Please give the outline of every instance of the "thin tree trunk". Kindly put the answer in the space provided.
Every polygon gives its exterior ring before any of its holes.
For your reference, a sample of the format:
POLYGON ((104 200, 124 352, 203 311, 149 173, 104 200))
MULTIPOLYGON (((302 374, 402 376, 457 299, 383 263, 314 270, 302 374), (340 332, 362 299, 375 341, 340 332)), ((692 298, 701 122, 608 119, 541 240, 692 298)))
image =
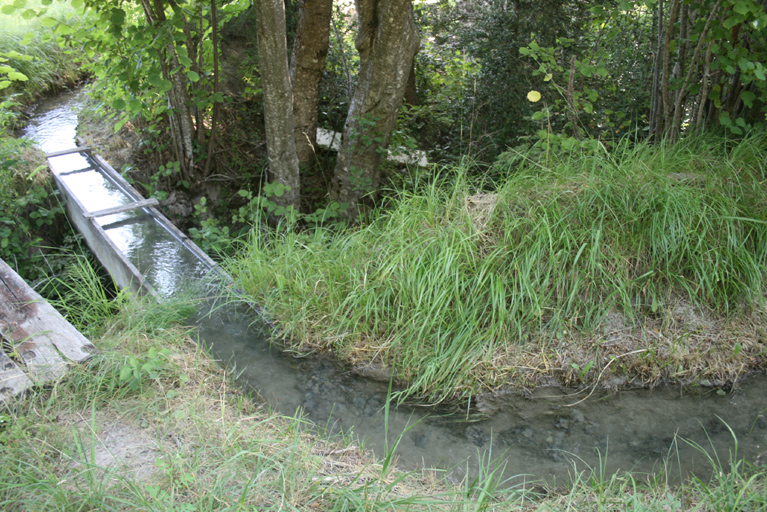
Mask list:
POLYGON ((219 57, 218 40, 217 9, 216 0, 211 0, 211 37, 213 56, 213 69, 214 77, 213 92, 214 96, 209 137, 207 148, 207 155, 205 165, 203 171, 203 177, 208 177, 211 170, 212 157, 215 150, 217 127, 220 109, 219 101, 215 98, 218 94, 219 90, 219 57))
POLYGON ((419 46, 419 36, 415 25, 411 0, 356 0, 359 31, 355 43, 360 56, 360 67, 358 85, 351 103, 344 129, 342 142, 331 185, 331 195, 335 201, 348 206, 347 216, 353 219, 357 217, 364 198, 376 192, 380 184, 380 162, 389 142, 404 95, 413 60, 419 46))
MULTIPOLYGON (((189 98, 184 77, 179 73, 171 72, 179 67, 178 58, 173 43, 169 42, 165 47, 166 55, 160 59, 163 78, 169 81, 173 85, 167 94, 169 109, 169 121, 171 129, 171 143, 175 157, 179 160, 182 178, 190 182, 193 162, 193 136, 194 132, 189 105, 189 98)), ((147 22, 152 26, 167 23, 162 0, 142 0, 141 2, 147 22)))
POLYGON ((353 95, 351 73, 344 49, 344 46, 334 19, 331 15, 331 22, 334 34, 339 50, 341 56, 342 62, 346 77, 346 81, 347 101, 350 102, 353 95))
POLYGON ((580 141, 582 139, 578 125, 578 118, 574 96, 574 87, 575 71, 576 57, 574 54, 571 59, 570 71, 568 83, 568 87, 566 91, 567 99, 569 103, 570 115, 574 138, 580 141))
POLYGON ((718 0, 713 8, 701 33, 686 75, 674 106, 674 115, 671 130, 671 142, 677 141, 681 131, 682 111, 682 104, 693 72, 697 65, 698 60, 700 57, 700 52, 711 24, 717 12, 722 0, 718 0))
POLYGON ((675 24, 679 14, 680 4, 680 0, 673 0, 672 6, 667 27, 665 32, 663 52, 663 71, 661 92, 663 116, 660 118, 658 128, 660 133, 664 133, 668 129, 669 121, 672 116, 672 106, 670 90, 671 58, 671 42, 673 38, 675 24))
POLYGON ((269 184, 282 185, 280 192, 269 198, 281 208, 278 215, 287 213, 287 209, 292 208, 297 211, 300 205, 299 165, 295 146, 292 94, 288 63, 284 4, 282 0, 256 0, 259 59, 259 64, 264 93, 264 109, 269 167, 269 184))
POLYGON ((293 89, 293 102, 295 126, 295 142, 299 163, 305 165, 313 160, 316 140, 320 83, 329 46, 330 24, 333 4, 331 0, 302 0, 299 13, 299 17, 292 55, 290 70, 290 76, 293 89))
POLYGON ((415 64, 415 59, 410 71, 407 83, 405 92, 404 99, 405 104, 412 106, 418 106, 420 102, 419 101, 417 93, 416 71, 415 64))
POLYGON ((663 0, 658 0, 658 12, 657 35, 655 56, 655 60, 653 68, 653 82, 651 96, 650 121, 650 137, 654 137, 659 134, 659 120, 661 104, 660 93, 660 80, 662 64, 661 56, 663 36, 663 0))

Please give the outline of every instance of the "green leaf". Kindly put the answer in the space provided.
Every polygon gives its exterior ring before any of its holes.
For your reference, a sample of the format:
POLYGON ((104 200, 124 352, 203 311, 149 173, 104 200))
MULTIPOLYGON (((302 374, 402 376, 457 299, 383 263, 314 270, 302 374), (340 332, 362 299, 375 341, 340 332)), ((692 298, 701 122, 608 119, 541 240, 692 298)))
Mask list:
POLYGON ((70 35, 75 32, 75 29, 63 23, 60 23, 55 29, 57 34, 64 35, 70 35))
POLYGON ((0 80, 0 90, 2 90, 10 86, 12 82, 8 80, 0 80))
POLYGON ((153 74, 148 77, 148 80, 152 86, 159 88, 161 88, 164 80, 162 76, 158 74, 153 74))
POLYGON ((126 13, 123 9, 113 8, 111 11, 110 20, 112 24, 116 28, 120 28, 124 23, 126 17, 126 13))
POLYGON ((732 15, 725 20, 722 25, 727 29, 731 29, 732 27, 737 25, 743 22, 744 20, 744 16, 740 15, 732 15))
POLYGON ((750 8, 747 2, 741 1, 736 3, 733 6, 733 10, 738 13, 742 15, 746 15, 750 12, 750 8))
POLYGON ((47 27, 52 27, 59 23, 56 19, 50 17, 44 17, 40 22, 42 26, 47 27))
POLYGON ((21 15, 23 19, 28 20, 30 20, 37 16, 37 12, 33 9, 26 9, 21 15))
POLYGON ((741 57, 738 62, 738 66, 740 67, 743 72, 747 71, 751 69, 754 69, 755 65, 752 61, 744 57, 741 57))
POLYGON ((71 0, 71 6, 76 9, 80 8, 83 4, 84 3, 83 0, 71 0))
POLYGON ((8 78, 11 80, 24 81, 28 81, 28 77, 22 73, 16 71, 8 73, 8 78))
POLYGON ((120 371, 119 378, 120 383, 123 383, 130 379, 132 375, 132 371, 131 367, 127 366, 123 366, 120 371))
POLYGON ((16 9, 17 8, 12 5, 4 5, 0 10, 3 14, 10 15, 14 13, 16 9))
POLYGON ((561 140, 562 146, 565 150, 570 151, 574 149, 577 143, 576 139, 572 137, 568 137, 561 140))
POLYGON ((753 92, 749 91, 744 91, 741 95, 741 99, 743 102, 747 107, 752 108, 753 106, 753 102, 756 98, 756 96, 753 92))
POLYGON ((187 76, 191 82, 198 82, 200 79, 199 74, 193 71, 188 71, 187 74, 187 76))
POLYGON ((119 99, 115 99, 112 103, 112 107, 116 110, 124 110, 126 106, 126 103, 124 99, 118 98, 119 99))

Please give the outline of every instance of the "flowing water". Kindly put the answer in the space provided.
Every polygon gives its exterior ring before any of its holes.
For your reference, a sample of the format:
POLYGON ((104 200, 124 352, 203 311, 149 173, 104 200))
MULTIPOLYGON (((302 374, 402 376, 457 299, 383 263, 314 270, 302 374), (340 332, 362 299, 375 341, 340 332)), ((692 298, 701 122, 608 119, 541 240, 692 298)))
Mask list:
MULTIPOLYGON (((479 471, 491 461, 505 465, 505 475, 524 475, 524 480, 545 479, 549 484, 569 480, 574 468, 613 472, 622 469, 645 473, 666 469, 674 476, 711 473, 710 457, 726 463, 732 454, 756 464, 764 463, 767 438, 767 379, 761 374, 743 380, 730 392, 709 388, 666 387, 593 393, 540 387, 525 395, 510 393, 467 403, 465 408, 401 407, 390 411, 387 424, 384 419, 388 385, 351 374, 330 356, 315 356, 300 358, 284 354, 268 341, 270 327, 251 310, 200 299, 200 311, 193 320, 199 329, 200 340, 216 358, 236 369, 239 384, 258 393, 279 411, 290 416, 298 412, 327 431, 354 435, 381 457, 394 446, 402 467, 426 466, 446 469, 454 480, 479 471)), ((193 255, 186 242, 178 238, 146 211, 141 210, 99 218, 108 235, 146 277, 162 298, 188 292, 191 283, 203 280, 210 268, 193 255)), ((78 100, 76 94, 64 94, 39 106, 25 134, 47 152, 74 148, 78 100)), ((91 160, 75 154, 66 156, 72 172, 67 174, 68 182, 88 209, 97 210, 137 200, 100 172, 91 160)))

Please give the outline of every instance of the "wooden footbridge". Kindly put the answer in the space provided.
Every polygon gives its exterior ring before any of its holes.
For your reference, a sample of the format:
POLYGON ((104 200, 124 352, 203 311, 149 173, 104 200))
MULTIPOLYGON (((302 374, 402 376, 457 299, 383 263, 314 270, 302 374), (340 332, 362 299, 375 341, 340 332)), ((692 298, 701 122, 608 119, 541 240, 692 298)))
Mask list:
POLYGON ((82 362, 95 353, 95 347, 57 311, 28 285, 10 266, 0 259, 0 341, 2 345, 0 352, 0 402, 37 385, 42 385, 58 380, 70 365, 82 362))

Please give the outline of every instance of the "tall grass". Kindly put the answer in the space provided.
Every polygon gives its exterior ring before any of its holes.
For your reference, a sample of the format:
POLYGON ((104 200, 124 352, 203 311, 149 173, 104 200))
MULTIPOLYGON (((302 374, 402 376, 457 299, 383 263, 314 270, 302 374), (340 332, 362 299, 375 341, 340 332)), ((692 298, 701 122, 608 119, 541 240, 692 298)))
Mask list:
POLYGON ((767 504, 767 481, 764 468, 755 468, 732 457, 729 465, 711 456, 715 476, 709 480, 695 479, 672 489, 662 478, 647 483, 629 474, 591 478, 579 472, 568 487, 541 492, 516 487, 501 478, 501 468, 488 453, 476 475, 455 486, 428 472, 402 473, 388 460, 378 464, 347 439, 319 439, 308 432, 301 417, 287 418, 276 415, 235 388, 233 378, 204 353, 179 323, 188 305, 146 302, 118 296, 116 308, 108 305, 110 296, 86 258, 80 260, 68 274, 61 274, 70 291, 57 306, 71 317, 78 314, 83 325, 96 324, 89 332, 100 353, 86 363, 72 367, 60 382, 0 403, 0 511, 214 511, 291 510, 295 511, 398 510, 600 511, 605 510, 659 511, 678 510, 763 510, 767 504), (140 361, 141 387, 118 377, 132 358, 140 361), (96 306, 82 309, 89 296, 96 306))
POLYGON ((422 394, 436 400, 479 389, 483 373, 497 370, 496 354, 512 351, 546 351, 573 332, 593 332, 608 312, 617 312, 632 320, 661 315, 679 300, 726 317, 740 314, 763 303, 767 240, 767 192, 763 184, 767 174, 763 157, 767 136, 754 136, 731 147, 720 139, 697 139, 674 145, 620 144, 613 152, 562 158, 549 168, 527 155, 502 158, 493 173, 509 176, 490 194, 480 192, 467 178, 467 168, 444 169, 433 181, 399 193, 396 204, 363 227, 340 232, 329 229, 254 236, 233 267, 243 285, 276 320, 285 338, 296 345, 331 348, 352 362, 377 360, 393 366, 400 378, 409 385, 406 394, 422 394))
MULTIPOLYGON (((80 67, 76 60, 79 56, 60 46, 52 35, 51 29, 42 24, 42 17, 25 17, 21 13, 30 9, 41 10, 41 2, 28 2, 23 8, 10 15, 0 14, 0 56, 4 56, 7 60, 4 64, 10 66, 27 77, 28 81, 16 81, 9 87, 0 91, 0 97, 5 98, 15 95, 19 103, 29 103, 47 92, 76 82, 81 76, 80 67)), ((67 3, 56 2, 46 7, 45 16, 52 18, 69 25, 77 25, 80 21, 80 15, 67 3)))

